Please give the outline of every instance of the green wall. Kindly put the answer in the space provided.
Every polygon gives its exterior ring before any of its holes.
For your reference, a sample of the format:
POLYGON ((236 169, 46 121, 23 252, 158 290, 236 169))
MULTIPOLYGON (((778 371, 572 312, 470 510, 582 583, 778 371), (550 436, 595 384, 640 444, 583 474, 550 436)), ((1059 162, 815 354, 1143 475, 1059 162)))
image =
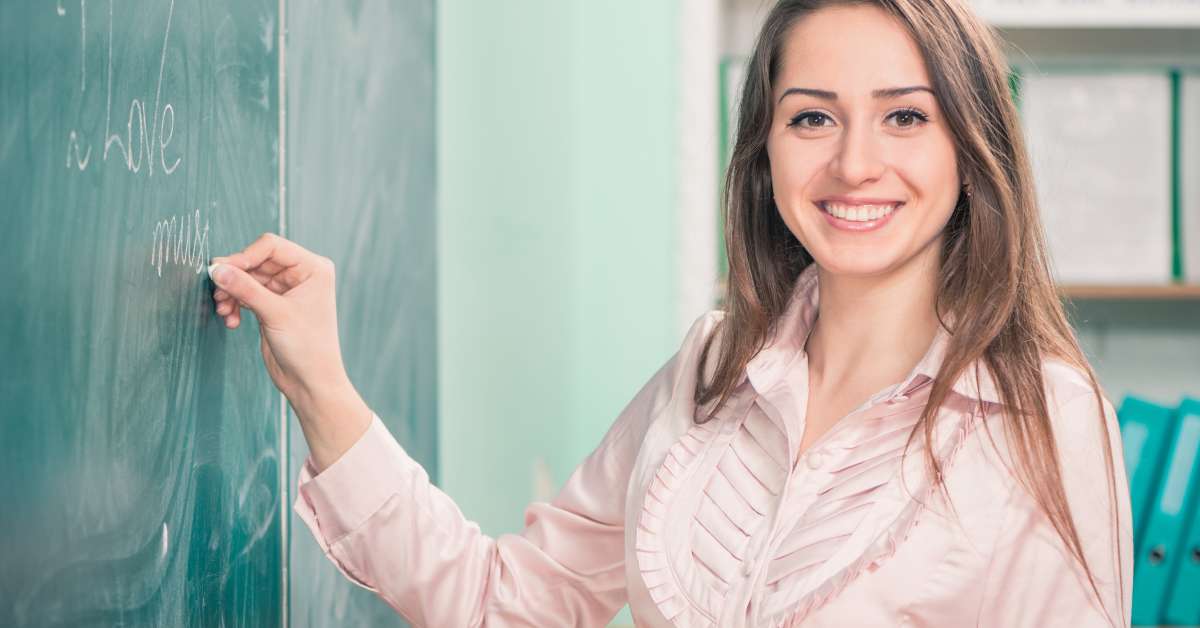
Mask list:
POLYGON ((441 484, 468 516, 492 535, 520 530, 525 506, 534 498, 534 461, 545 460, 555 491, 598 441, 627 400, 678 346, 675 185, 677 28, 675 2, 520 1, 500 3, 448 0, 438 3, 437 95, 438 145, 439 455, 441 484))

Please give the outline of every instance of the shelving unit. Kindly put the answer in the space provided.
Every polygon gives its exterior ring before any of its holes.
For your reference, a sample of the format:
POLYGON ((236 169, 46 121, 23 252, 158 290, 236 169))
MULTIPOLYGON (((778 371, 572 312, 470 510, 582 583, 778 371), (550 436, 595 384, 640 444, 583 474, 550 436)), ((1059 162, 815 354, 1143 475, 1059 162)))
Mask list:
POLYGON ((1189 301, 1200 300, 1200 284, 1172 284, 1159 286, 1147 285, 1143 286, 1133 285, 1063 285, 1059 286, 1060 293, 1066 298, 1074 300, 1108 300, 1189 301))
POLYGON ((1034 28, 1054 27, 1083 28, 1128 27, 1151 28, 1200 27, 1200 1, 1194 0, 970 0, 977 13, 992 25, 1004 28, 1011 27, 1034 28))

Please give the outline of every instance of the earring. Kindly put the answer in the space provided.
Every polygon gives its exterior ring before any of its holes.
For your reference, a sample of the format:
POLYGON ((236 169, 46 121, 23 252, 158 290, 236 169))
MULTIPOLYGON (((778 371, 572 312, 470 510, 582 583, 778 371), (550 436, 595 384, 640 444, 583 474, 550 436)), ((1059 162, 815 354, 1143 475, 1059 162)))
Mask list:
POLYGON ((962 187, 963 194, 969 199, 970 199, 972 195, 972 191, 969 183, 964 183, 962 187))

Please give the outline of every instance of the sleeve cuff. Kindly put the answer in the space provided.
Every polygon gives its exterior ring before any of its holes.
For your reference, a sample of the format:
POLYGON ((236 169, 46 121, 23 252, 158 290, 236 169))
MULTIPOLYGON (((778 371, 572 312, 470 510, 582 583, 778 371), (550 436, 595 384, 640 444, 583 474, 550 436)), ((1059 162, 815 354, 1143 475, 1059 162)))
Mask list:
POLYGON ((322 472, 315 475, 311 457, 307 457, 300 471, 297 484, 297 496, 293 507, 299 516, 326 545, 332 545, 344 536, 358 528, 379 510, 391 496, 395 495, 403 477, 420 465, 409 457, 377 415, 374 415, 370 426, 360 439, 336 461, 322 472))

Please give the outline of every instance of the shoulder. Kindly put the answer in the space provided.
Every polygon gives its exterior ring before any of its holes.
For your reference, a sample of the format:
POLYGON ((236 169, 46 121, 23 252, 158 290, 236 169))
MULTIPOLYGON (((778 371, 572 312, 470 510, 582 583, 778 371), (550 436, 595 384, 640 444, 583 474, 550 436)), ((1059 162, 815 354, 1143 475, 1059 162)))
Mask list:
MULTIPOLYGON (((1003 406, 994 405, 970 438, 974 446, 965 447, 963 452, 968 461, 961 465, 974 471, 972 483, 983 484, 982 478, 989 478, 993 493, 1007 492, 1013 497, 1006 505, 1036 508, 1034 495, 1021 479, 1022 470, 1047 470, 1047 454, 1053 455, 1058 468, 1055 473, 1031 479, 1036 483, 1059 481, 1068 498, 1089 493, 1096 487, 1108 488, 1109 471, 1118 483, 1124 480, 1124 463, 1121 455, 1120 430, 1116 412, 1102 390, 1098 395, 1087 372, 1078 366, 1059 359, 1046 359, 1041 364, 1041 386, 1045 401, 1045 417, 1034 416, 1028 407, 1022 416, 1016 416, 1003 406), (1023 460, 1024 452, 1040 452, 1042 460, 1023 460)), ((1105 501, 1101 495, 1095 495, 1093 504, 1105 501)))
MULTIPOLYGON (((660 387, 670 391, 669 398, 677 398, 683 394, 690 400, 698 378, 697 370, 706 346, 708 347, 707 368, 711 369, 715 361, 721 339, 725 312, 721 310, 710 310, 699 316, 692 324, 685 335, 678 350, 663 368, 660 387)), ((667 402, 672 399, 662 399, 667 402)))
POLYGON ((995 450, 1003 465, 1012 471, 1018 464, 1013 446, 1025 439, 1037 450, 1056 451, 1064 477, 1085 468, 1092 473, 1107 457, 1104 453, 1106 445, 1119 447, 1120 433, 1116 411, 1100 385, 1094 387, 1089 374, 1081 367, 1058 358, 1046 358, 1041 363, 1041 385, 1046 414, 1044 418, 1034 416, 1032 408, 1026 408, 1023 416, 1015 416, 1002 405, 991 406, 984 428, 994 436, 995 450))
POLYGON ((1103 441, 1119 437, 1119 427, 1116 412, 1111 402, 1099 386, 1094 387, 1090 378, 1081 368, 1054 357, 1042 362, 1043 385, 1049 421, 1061 455, 1082 447, 1092 451, 1103 446, 1103 441))
MULTIPOLYGON (((660 393, 664 390, 675 390, 692 376, 696 366, 710 337, 720 332, 721 325, 726 313, 721 310, 710 310, 696 318, 684 335, 679 347, 676 351, 650 380, 648 387, 659 389, 660 393)), ((714 339, 710 353, 716 350, 719 336, 714 339)))
POLYGON ((697 353, 710 336, 719 331, 726 314, 725 310, 710 310, 699 316, 691 325, 682 342, 681 351, 694 347, 697 353))
MULTIPOLYGON (((628 449, 635 450, 639 448, 647 432, 656 419, 675 406, 688 406, 692 401, 697 378, 697 367, 706 342, 719 328, 725 312, 714 309, 701 315, 694 321, 685 334, 678 349, 645 383, 621 413, 605 440, 622 440, 628 449)), ((715 349, 715 345, 710 351, 710 356, 715 349)))
POLYGON ((696 369, 708 345, 708 358, 706 366, 710 369, 715 360, 723 332, 724 310, 710 310, 697 317, 685 334, 678 350, 664 368, 668 372, 665 383, 669 383, 672 390, 678 392, 690 386, 694 388, 696 381, 696 369))
POLYGON ((1096 393, 1093 389, 1089 376, 1079 367, 1058 358, 1047 358, 1041 363, 1043 388, 1046 394, 1047 407, 1051 409, 1078 402, 1087 395, 1095 399, 1096 393))
POLYGON ((1120 429, 1115 409, 1099 386, 1094 387, 1088 373, 1078 366, 1059 359, 1048 359, 1041 362, 1046 414, 1044 418, 1028 415, 1020 417, 993 415, 988 418, 986 431, 995 436, 986 455, 993 462, 989 466, 998 479, 1009 486, 1011 498, 1005 506, 1034 517, 1041 509, 1031 487, 1019 479, 1019 469, 1024 468, 1038 475, 1029 480, 1037 484, 1059 482, 1081 539, 1092 526, 1101 526, 1107 534, 1112 532, 1106 526, 1115 507, 1119 511, 1127 510, 1124 461, 1121 450, 1120 429), (1038 452, 1041 458, 1053 454, 1058 470, 1042 475, 1048 460, 1021 460, 1021 451, 1038 452))

